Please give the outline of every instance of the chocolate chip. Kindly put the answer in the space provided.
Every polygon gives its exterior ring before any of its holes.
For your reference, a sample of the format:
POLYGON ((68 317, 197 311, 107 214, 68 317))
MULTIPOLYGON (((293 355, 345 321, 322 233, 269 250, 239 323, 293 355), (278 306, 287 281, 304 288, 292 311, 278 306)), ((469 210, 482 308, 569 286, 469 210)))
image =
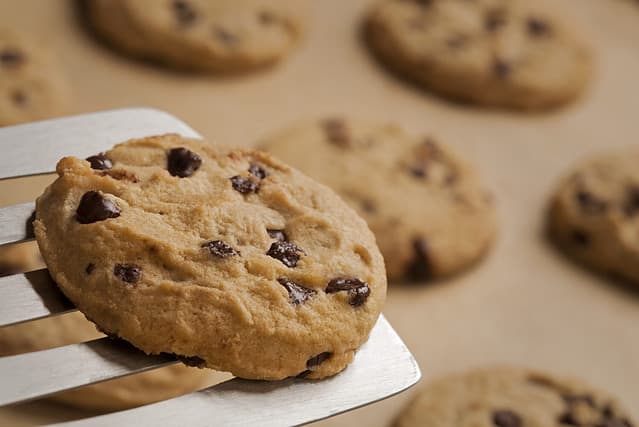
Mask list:
POLYGON ((330 280, 324 292, 328 294, 344 291, 348 291, 349 300, 349 304, 356 307, 365 303, 370 294, 370 289, 368 284, 356 278, 337 278, 330 280))
POLYGON ((499 59, 495 59, 493 65, 493 73, 500 79, 505 79, 511 74, 512 70, 512 66, 508 63, 503 60, 499 59))
POLYGON ((489 11, 488 11, 485 17, 484 23, 484 27, 486 31, 491 32, 495 32, 501 29, 506 23, 506 17, 504 11, 500 9, 494 9, 489 11))
POLYGON ((590 244, 591 240, 590 236, 588 233, 583 230, 579 229, 574 229, 571 234, 571 238, 573 242, 580 246, 586 246, 590 244))
POLYGON ((427 242, 424 238, 419 237, 412 240, 414 257, 408 268, 407 275, 414 280, 421 280, 430 279, 432 276, 432 265, 429 254, 429 250, 427 242))
POLYGON ((364 211, 370 214, 376 213, 377 212, 377 208, 375 202, 369 199, 365 199, 361 201, 361 206, 364 211))
POLYGON ((550 24, 546 21, 542 19, 534 17, 529 17, 526 22, 526 27, 528 32, 531 36, 538 37, 549 35, 551 33, 551 29, 550 24))
POLYGON ((574 414, 572 412, 568 411, 560 415, 557 420, 560 424, 565 425, 579 426, 580 424, 576 419, 574 414))
POLYGON ((90 163, 92 169, 99 170, 112 169, 112 164, 111 160, 106 157, 103 152, 98 154, 91 156, 85 159, 90 163))
POLYGON ((327 140, 332 143, 340 147, 345 148, 351 146, 351 136, 348 128, 344 120, 334 118, 325 120, 321 124, 326 136, 327 140))
POLYGON ((94 271, 95 267, 96 266, 92 263, 90 263, 86 266, 85 271, 87 275, 89 275, 94 271))
POLYGON ((562 397, 565 402, 569 405, 575 405, 579 403, 584 403, 592 408, 596 408, 595 402, 593 396, 586 394, 563 394, 562 397))
POLYGON ((306 363, 306 367, 310 369, 321 364, 332 357, 332 353, 330 352, 322 352, 317 355, 312 357, 308 359, 306 363))
POLYGON ((630 186, 626 191, 625 200, 623 204, 623 210, 626 215, 630 216, 634 216, 639 213, 639 187, 635 186, 630 186))
POLYGON ((258 13, 258 21, 262 24, 266 26, 272 25, 272 24, 276 23, 278 19, 277 17, 273 12, 265 10, 263 10, 258 13))
POLYGON ((207 249, 213 255, 217 257, 224 258, 231 256, 235 256, 239 255, 238 251, 225 242, 221 240, 214 240, 206 242, 201 245, 202 247, 207 249))
POLYGON ((575 197, 581 208, 585 213, 590 214, 600 214, 606 211, 609 205, 604 201, 599 199, 589 192, 584 190, 576 191, 575 197))
POLYGON ((23 53, 16 49, 12 49, 10 48, 0 52, 0 66, 8 66, 13 67, 18 66, 25 61, 25 57, 23 53))
POLYGON ((168 164, 167 168, 170 174, 182 178, 191 176, 194 172, 198 170, 201 165, 202 161, 201 157, 197 154, 183 147, 179 147, 170 150, 168 154, 168 164))
POLYGON ((257 193, 260 187, 259 183, 250 178, 245 178, 239 175, 237 175, 230 178, 233 188, 237 191, 243 194, 247 194, 252 192, 257 193))
POLYGON ((291 268, 296 266, 302 254, 305 254, 304 250, 295 244, 287 241, 275 241, 270 247, 267 253, 267 255, 280 261, 286 266, 291 268))
POLYGON ((140 278, 141 274, 141 270, 139 266, 132 264, 116 264, 113 271, 114 275, 121 280, 128 283, 136 283, 140 278))
POLYGON ((269 229, 268 228, 267 232, 270 237, 279 241, 283 242, 288 240, 288 239, 284 231, 285 230, 269 229))
POLYGON ((520 416, 514 412, 506 409, 507 410, 498 410, 494 411, 492 419, 495 426, 500 427, 519 427, 523 425, 522 420, 520 416))
POLYGON ((82 197, 76 212, 76 218, 79 223, 84 224, 88 224, 112 218, 116 218, 120 216, 121 209, 114 202, 107 198, 99 191, 87 191, 82 197))
POLYGON ((23 106, 27 104, 28 98, 28 97, 24 91, 17 89, 19 90, 14 90, 11 94, 11 99, 14 104, 22 107, 23 106))
POLYGON ((263 167, 256 163, 252 163, 248 169, 249 173, 256 177, 260 179, 260 180, 266 178, 268 175, 266 171, 263 167))
POLYGON ((305 287, 287 278, 278 278, 277 281, 288 291, 289 295, 290 302, 295 305, 303 304, 312 296, 316 295, 316 291, 305 287))
POLYGON ((231 45, 237 43, 238 39, 238 37, 232 33, 227 30, 220 28, 214 28, 213 30, 213 34, 215 38, 216 38, 222 42, 227 45, 231 45))
POLYGON ((419 178, 425 178, 427 175, 427 173, 425 165, 421 165, 423 166, 414 166, 409 168, 409 171, 414 177, 419 178))
POLYGON ((467 35, 460 34, 447 38, 446 42, 447 46, 451 49, 455 50, 456 49, 462 48, 464 46, 468 43, 470 39, 467 35))
POLYGON ((173 0, 173 11, 177 20, 180 25, 185 26, 190 26, 197 18, 197 13, 189 2, 182 0, 173 0))

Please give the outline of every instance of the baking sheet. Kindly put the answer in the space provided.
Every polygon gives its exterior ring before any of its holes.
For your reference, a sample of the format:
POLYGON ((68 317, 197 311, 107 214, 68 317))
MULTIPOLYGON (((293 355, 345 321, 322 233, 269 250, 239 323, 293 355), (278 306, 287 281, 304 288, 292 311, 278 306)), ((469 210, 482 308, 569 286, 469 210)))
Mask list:
MULTIPOLYGON (((73 114, 126 106, 149 106, 164 109, 185 120, 212 141, 247 146, 262 136, 298 120, 342 113, 361 119, 396 122, 415 134, 429 133, 440 137, 477 164, 496 194, 501 224, 500 236, 491 253, 481 265, 460 277, 426 286, 391 287, 385 314, 419 360, 426 381, 437 375, 484 364, 513 363, 578 376, 619 396, 639 420, 639 291, 613 284, 574 265, 547 244, 543 234, 545 204, 559 176, 580 157, 603 149, 639 144, 639 5, 629 0, 556 0, 581 27, 597 49, 598 65, 596 80, 582 102, 555 113, 531 115, 483 110, 451 104, 416 90, 379 69, 358 40, 357 26, 369 0, 334 0, 312 1, 312 17, 306 39, 288 61, 273 69, 235 78, 192 76, 159 69, 124 58, 95 43, 76 23, 71 1, 0 1, 0 25, 23 29, 54 44, 74 84, 73 114)), ((386 426, 417 389, 412 390, 397 397, 317 424, 324 426, 386 426)), ((88 414, 47 403, 33 403, 0 411, 0 425, 34 425, 88 414)), ((35 198, 48 178, 41 177, 17 184, 0 182, 0 205, 35 198)))

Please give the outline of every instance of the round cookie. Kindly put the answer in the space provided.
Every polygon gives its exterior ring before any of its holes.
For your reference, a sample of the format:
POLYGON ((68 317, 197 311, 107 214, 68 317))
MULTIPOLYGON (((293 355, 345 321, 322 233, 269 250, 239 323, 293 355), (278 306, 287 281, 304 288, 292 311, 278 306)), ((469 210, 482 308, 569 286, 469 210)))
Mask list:
POLYGON ((52 117, 63 114, 67 108, 68 88, 63 73, 58 62, 52 54, 32 40, 21 34, 4 29, 0 29, 0 126, 12 125, 52 117))
MULTIPOLYGON (((53 395, 51 399, 78 407, 96 410, 120 410, 167 399, 202 388, 222 378, 222 374, 184 366, 180 364, 153 370, 53 395)), ((91 322, 87 321, 81 313, 77 313, 47 318, 8 327, 0 328, 0 356, 5 356, 41 350, 95 339, 102 336, 91 322)))
POLYGON ((464 269, 480 258, 487 250, 496 235, 496 222, 492 199, 481 183, 476 172, 449 149, 431 137, 412 138, 396 126, 364 123, 356 121, 335 118, 300 124, 267 139, 260 146, 335 190, 367 221, 384 256, 389 280, 421 280, 444 276, 464 269))
POLYGON ((541 109, 563 104, 576 98, 584 89, 591 75, 592 63, 589 47, 563 21, 542 5, 526 0, 383 0, 370 11, 365 24, 365 37, 371 49, 381 61, 394 71, 432 91, 453 99, 482 105, 522 109, 541 109))
POLYGON ((175 353, 195 364, 253 379, 280 379, 301 374, 311 379, 334 375, 349 364, 357 348, 365 342, 380 313, 386 294, 386 278, 382 257, 365 222, 332 191, 266 154, 249 150, 233 150, 172 134, 129 141, 86 161, 70 157, 62 159, 57 166, 58 178, 36 202, 35 234, 47 266, 58 285, 70 300, 106 333, 119 336, 148 353, 175 353))
POLYGON ((422 389, 396 420, 395 427, 522 427, 580 426, 630 427, 634 425, 625 409, 606 393, 597 390, 577 380, 558 377, 521 368, 503 367, 492 367, 446 376, 432 382, 422 389))
POLYGON ((639 157, 639 149, 631 148, 596 155, 583 161, 560 183, 552 200, 549 218, 549 228, 554 239, 569 255, 595 269, 625 278, 635 283, 639 283, 639 172, 636 167, 639 157))
POLYGON ((292 49, 300 37, 302 30, 302 3, 294 0, 244 0, 240 2, 229 0, 164 0, 158 4, 157 0, 87 0, 86 13, 91 24, 100 35, 128 54, 162 62, 173 67, 212 72, 241 72, 269 65, 282 60, 292 49))

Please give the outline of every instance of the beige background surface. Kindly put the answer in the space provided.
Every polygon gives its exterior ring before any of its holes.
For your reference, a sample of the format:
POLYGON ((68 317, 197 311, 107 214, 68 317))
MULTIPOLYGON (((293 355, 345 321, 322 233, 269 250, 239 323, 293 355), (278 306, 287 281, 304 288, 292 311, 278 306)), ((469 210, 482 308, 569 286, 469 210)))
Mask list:
MULTIPOLYGON (((578 104, 553 114, 529 115, 487 111, 453 105, 416 90, 390 76, 372 62, 358 40, 356 29, 368 0, 334 0, 312 1, 311 23, 304 43, 285 63, 275 69, 237 78, 218 78, 189 76, 151 67, 116 55, 94 42, 77 26, 70 2, 33 0, 0 1, 0 25, 27 30, 52 44, 64 62, 74 85, 73 114, 125 106, 153 106, 177 114, 212 141, 248 146, 259 137, 299 119, 343 113, 359 118, 397 122, 412 132, 437 134, 479 165, 498 198, 502 233, 492 253, 479 267, 460 277, 428 286, 392 287, 385 313, 419 360, 426 381, 437 375, 482 364, 515 363, 581 377, 618 395, 639 420, 639 291, 613 284, 571 264, 547 244, 542 234, 545 202, 559 176, 579 157, 609 147, 625 146, 639 143, 639 5, 629 0, 557 0, 580 25, 596 47, 599 62, 597 77, 588 95, 578 104)), ((416 389, 395 398, 321 423, 325 426, 387 425, 416 389)), ((0 425, 26 425, 80 415, 53 405, 36 403, 0 411, 0 425)), ((28 184, 0 183, 0 203, 5 204, 36 197, 43 179, 28 184)))

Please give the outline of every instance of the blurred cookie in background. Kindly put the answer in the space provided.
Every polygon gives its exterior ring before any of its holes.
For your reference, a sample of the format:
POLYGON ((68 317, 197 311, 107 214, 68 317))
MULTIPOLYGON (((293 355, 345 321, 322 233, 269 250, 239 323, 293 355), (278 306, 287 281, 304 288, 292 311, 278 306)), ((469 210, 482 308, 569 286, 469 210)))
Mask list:
POLYGON ((35 241, 31 241, 24 243, 0 246, 0 277, 30 271, 44 267, 44 262, 41 257, 39 250, 35 241))
POLYGON ((490 367, 446 376, 432 382, 419 391, 414 399, 397 418, 394 427, 453 427, 462 426, 485 427, 569 426, 634 427, 628 413, 618 402, 607 393, 596 389, 576 379, 571 379, 514 367, 490 367))
POLYGON ((630 280, 635 284, 639 284, 639 170, 636 166, 639 162, 639 148, 630 148, 595 155, 579 163, 573 170, 559 185, 552 200, 549 218, 549 229, 554 240, 571 256, 594 269, 630 280))
POLYGON ((60 64, 53 52, 23 34, 4 28, 0 28, 0 126, 11 125, 58 116, 65 113, 69 97, 69 89, 60 64))
MULTIPOLYGON (((217 382, 231 376, 210 370, 186 367, 180 363, 167 367, 161 368, 52 395, 51 399, 78 407, 96 410, 118 410, 137 406, 178 396, 217 382)), ((41 350, 96 339, 104 336, 79 312, 47 318, 6 327, 0 329, 0 356, 5 356, 41 350)))
POLYGON ((445 276, 467 268, 485 254, 495 237, 497 227, 492 197, 484 187, 474 169, 451 150, 431 137, 412 137, 396 126, 366 123, 338 118, 330 118, 296 125, 264 140, 259 146, 338 192, 368 223, 384 256, 389 281, 420 281, 445 276))
POLYGON ((95 31, 113 46, 131 55, 160 62, 173 67, 210 72, 243 72, 275 63, 286 57, 296 44, 302 33, 303 9, 304 0, 164 0, 160 2, 153 0, 85 0, 81 3, 84 14, 95 31))
POLYGON ((544 109, 569 102, 582 93, 591 76, 593 66, 589 47, 567 24, 541 3, 522 0, 482 0, 478 1, 458 0, 383 0, 371 9, 365 21, 365 37, 370 48, 383 63, 397 73, 438 94, 457 100, 481 105, 521 109, 544 109))

